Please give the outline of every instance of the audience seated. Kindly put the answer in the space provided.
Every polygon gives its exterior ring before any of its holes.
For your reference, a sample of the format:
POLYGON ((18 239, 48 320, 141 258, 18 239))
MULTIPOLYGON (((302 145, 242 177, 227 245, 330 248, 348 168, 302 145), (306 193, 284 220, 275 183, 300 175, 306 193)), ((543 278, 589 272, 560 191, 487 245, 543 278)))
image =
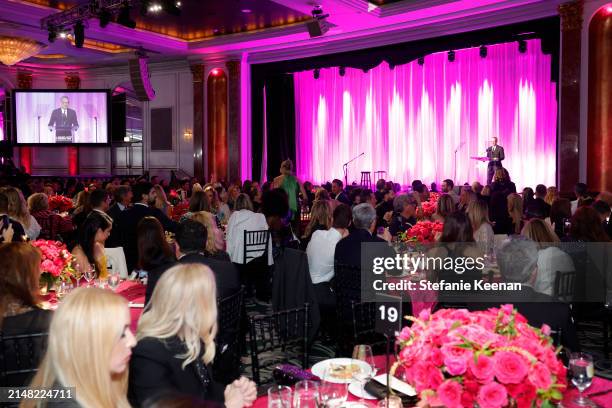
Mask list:
POLYGON ((321 230, 325 231, 329 229, 332 221, 331 207, 328 201, 323 201, 319 200, 314 202, 310 213, 310 220, 304 231, 300 245, 301 249, 306 249, 311 238, 314 232, 321 230))
MULTIPOLYGON (((0 273, 0 331, 5 336, 23 335, 47 332, 52 312, 38 308, 40 301, 39 297, 40 255, 36 248, 24 242, 11 242, 0 245, 0 273)), ((8 370, 19 369, 13 349, 0 351, 5 356, 4 367, 8 370)), ((44 352, 42 339, 35 339, 32 348, 33 357, 34 361, 40 361, 44 352)), ((24 375, 9 377, 9 383, 3 386, 26 386, 29 379, 24 375)))
POLYGON ((569 234, 565 240, 569 242, 610 242, 610 238, 603 228, 600 215, 595 209, 591 207, 584 206, 578 208, 571 219, 571 224, 569 234))
POLYGON ((4 194, 8 200, 8 207, 6 215, 11 219, 20 223, 22 226, 28 239, 33 240, 37 239, 40 233, 41 228, 37 221, 30 213, 28 209, 27 204, 21 190, 15 187, 5 187, 0 189, 0 193, 4 194))
POLYGON ((173 267, 163 274, 154 291, 149 305, 141 317, 137 333, 137 343, 130 362, 129 385, 129 397, 132 405, 138 407, 146 400, 170 392, 175 392, 223 404, 228 408, 238 408, 251 405, 258 395, 255 384, 243 378, 235 381, 224 388, 213 380, 211 365, 216 353, 214 340, 217 333, 217 312, 215 280, 213 273, 208 267, 200 264, 185 264, 173 267))
POLYGON ((608 235, 608 237, 612 239, 612 222, 610 219, 611 213, 611 209, 610 205, 606 202, 602 200, 598 200, 594 202, 593 207, 599 214, 601 218, 602 222, 602 226, 608 235))
POLYGON ((445 218, 451 213, 455 211, 455 205, 453 200, 450 194, 445 193, 441 194, 438 200, 435 213, 432 216, 432 221, 444 222, 445 218))
POLYGON ((586 184, 580 182, 576 184, 574 188, 574 192, 576 196, 576 200, 571 201, 571 214, 573 215, 578 207, 580 201, 583 201, 589 198, 588 193, 588 188, 586 184))
POLYGON ((565 236, 565 222, 569 220, 572 214, 571 209, 571 204, 569 200, 564 198, 558 198, 553 201, 551 206, 550 215, 550 222, 556 235, 560 238, 565 236))
MULTIPOLYGON (((227 251, 229 254, 232 262, 239 264, 244 264, 244 231, 248 231, 269 230, 265 214, 253 212, 250 200, 246 194, 241 194, 237 197, 235 209, 230 218, 226 229, 227 251)), ((272 264, 271 244, 268 251, 268 265, 272 264)), ((266 248, 262 248, 260 253, 252 254, 258 257, 264 255, 266 248)))
POLYGON ((193 220, 186 220, 179 224, 175 238, 175 244, 176 256, 180 264, 197 263, 209 266, 214 273, 216 284, 218 298, 224 298, 230 296, 240 289, 240 279, 238 271, 232 262, 217 259, 207 256, 205 250, 207 239, 207 231, 204 225, 193 220))
POLYGON ((515 193, 511 193, 507 198, 507 202, 508 214, 510 218, 512 223, 512 227, 511 234, 519 234, 523 226, 523 198, 519 194, 515 193))
POLYGON ((213 214, 205 211, 192 213, 191 220, 201 223, 207 231, 207 237, 205 249, 204 251, 207 257, 209 257, 225 261, 231 261, 229 255, 225 250, 225 239, 223 231, 218 226, 217 221, 213 214))
POLYGON ((471 202, 467 208, 467 215, 472 227, 474 239, 484 253, 488 253, 492 250, 494 242, 494 233, 488 217, 488 205, 484 200, 480 200, 476 200, 471 202))
MULTIPOLYGON (((43 193, 35 193, 28 198, 28 207, 31 214, 37 221, 41 228, 39 239, 52 240, 59 240, 63 235, 72 233, 74 228, 71 219, 68 217, 64 217, 49 210, 48 196, 43 193)), ((0 197, 0 213, 2 213, 2 200, 0 197)))
POLYGON ((148 304, 156 284, 163 273, 168 269, 177 263, 171 247, 166 240, 162 225, 155 217, 147 216, 140 221, 137 228, 138 268, 147 272, 147 285, 145 295, 145 304, 148 304))
POLYGON ((455 193, 454 188, 454 182, 450 179, 446 179, 442 181, 441 188, 441 192, 444 193, 448 194, 452 199, 455 206, 458 204, 459 200, 459 196, 455 193))
POLYGON ((16 242, 24 241, 27 237, 24 229, 21 223, 11 218, 8 214, 8 210, 9 202, 8 198, 4 193, 0 193, 0 229, 3 234, 0 238, 0 242, 7 242, 11 241, 16 242), (6 238, 4 237, 6 232, 6 238))
POLYGON ((504 244, 497 252, 497 260, 503 280, 507 282, 521 283, 521 291, 495 291, 480 295, 479 301, 470 303, 468 307, 473 310, 482 310, 508 303, 513 304, 520 314, 526 317, 531 326, 538 327, 547 324, 553 330, 562 329, 561 344, 571 350, 578 350, 578 344, 575 327, 570 312, 569 305, 555 301, 552 297, 535 291, 533 286, 537 279, 538 246, 535 242, 521 237, 513 237, 504 244), (490 302, 480 303, 480 299, 484 299, 491 298, 490 302))
MULTIPOLYGON (((115 188, 113 193, 114 199, 114 203, 109 208, 107 212, 113 221, 113 224, 117 226, 122 212, 128 209, 131 203, 133 195, 131 188, 127 186, 120 185, 115 188)), ((117 227, 112 230, 107 242, 107 246, 110 248, 118 247, 122 245, 121 238, 121 230, 117 227)))
POLYGON ((351 206, 352 204, 347 195, 343 190, 343 185, 342 181, 338 179, 334 179, 332 182, 332 198, 340 202, 348 205, 351 206))
POLYGON ((544 198, 546 197, 546 186, 539 184, 536 187, 535 195, 535 199, 530 203, 526 210, 527 218, 540 218, 544 219, 550 216, 550 212, 551 206, 545 202, 544 198))
MULTIPOLYGON (((130 315, 127 301, 111 291, 95 288, 78 288, 67 296, 54 314, 49 331, 48 349, 36 375, 30 384, 31 388, 38 389, 42 388, 75 387, 75 403, 68 402, 68 406, 48 402, 47 406, 126 408, 130 406, 126 397, 127 389, 127 370, 132 348, 136 343, 130 328, 130 315)), ((30 408, 39 407, 40 401, 33 399, 22 400, 20 407, 30 408)))

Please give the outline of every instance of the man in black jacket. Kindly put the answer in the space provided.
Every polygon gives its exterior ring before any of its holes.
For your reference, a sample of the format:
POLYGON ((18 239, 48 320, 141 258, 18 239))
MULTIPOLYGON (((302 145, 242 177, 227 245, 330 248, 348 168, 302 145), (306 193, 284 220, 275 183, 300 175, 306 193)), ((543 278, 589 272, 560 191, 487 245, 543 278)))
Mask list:
POLYGON ((549 217, 551 208, 549 204, 544 201, 547 191, 546 185, 538 184, 536 187, 535 194, 536 198, 531 202, 526 210, 526 214, 529 219, 534 218, 539 218, 544 219, 549 217))
POLYGON ((152 216, 158 219, 162 225, 165 231, 175 232, 178 224, 170 219, 158 209, 149 207, 148 202, 148 197, 152 187, 151 183, 143 182, 135 185, 133 189, 133 194, 134 206, 122 212, 117 223, 112 227, 120 229, 121 245, 124 249, 129 272, 134 269, 136 265, 138 257, 137 242, 137 227, 139 222, 144 218, 148 216, 152 216))
POLYGON ((133 196, 130 186, 119 185, 114 192, 114 204, 108 209, 107 214, 112 218, 114 227, 111 231, 110 235, 106 242, 106 247, 111 248, 121 246, 122 242, 120 232, 121 231, 118 227, 119 220, 122 212, 128 209, 133 196))
POLYGON ((497 144, 497 137, 492 137, 492 145, 486 149, 486 156, 489 160, 488 164, 487 177, 487 184, 491 184, 493 180, 494 174, 497 169, 503 167, 502 162, 505 158, 504 148, 497 144))
POLYGON ((69 100, 67 96, 62 96, 60 100, 60 107, 52 111, 52 113, 48 125, 49 131, 53 131, 54 126, 56 133, 56 143, 70 143, 74 142, 73 137, 73 131, 75 132, 79 126, 75 110, 69 108, 69 100))
POLYGON ((349 198, 343 189, 343 185, 342 181, 338 179, 334 179, 332 182, 332 197, 340 202, 348 205, 351 206, 352 204, 349 198))
POLYGON ((204 254, 204 250, 207 239, 207 231, 205 226, 198 222, 191 220, 186 220, 179 224, 175 236, 176 256, 180 263, 200 263, 206 265, 211 268, 215 276, 217 287, 217 296, 220 300, 233 294, 240 289, 240 284, 239 273, 233 263, 208 257, 204 254))

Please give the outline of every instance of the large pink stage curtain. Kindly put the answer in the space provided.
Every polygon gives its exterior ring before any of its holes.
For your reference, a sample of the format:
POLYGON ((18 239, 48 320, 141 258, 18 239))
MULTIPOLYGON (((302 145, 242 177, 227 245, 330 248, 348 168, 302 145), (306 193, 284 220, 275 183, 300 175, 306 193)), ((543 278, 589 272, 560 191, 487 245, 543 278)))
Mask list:
POLYGON ((556 84, 550 80, 551 56, 542 54, 539 40, 528 40, 526 53, 519 53, 517 42, 488 46, 488 56, 481 59, 478 48, 457 50, 455 62, 449 62, 446 52, 425 56, 424 66, 415 61, 392 69, 385 63, 365 73, 360 70, 347 68, 345 76, 339 76, 339 68, 321 69, 319 79, 314 79, 312 71, 295 73, 297 174, 301 179, 319 183, 343 177, 343 164, 362 152, 366 154, 349 165, 349 183, 360 180, 360 171, 387 171, 387 178, 406 186, 415 178, 430 183, 452 178, 458 183, 478 181, 486 183, 486 163, 471 160, 470 156, 484 156, 488 141, 495 135, 505 150, 504 165, 519 188, 539 184, 554 185, 556 170, 556 139, 557 117, 556 84))

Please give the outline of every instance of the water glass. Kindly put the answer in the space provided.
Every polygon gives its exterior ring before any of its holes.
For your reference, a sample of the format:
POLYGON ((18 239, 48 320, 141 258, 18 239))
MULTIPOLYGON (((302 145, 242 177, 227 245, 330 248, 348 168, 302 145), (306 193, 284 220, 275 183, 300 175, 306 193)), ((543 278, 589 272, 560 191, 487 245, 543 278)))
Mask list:
POLYGON ((333 381, 333 372, 331 364, 325 371, 323 375, 322 381, 319 386, 320 390, 320 394, 321 406, 328 408, 339 408, 344 404, 348 396, 348 383, 345 382, 341 383, 337 383, 333 381))
POLYGON ((291 408, 292 404, 292 391, 290 387, 279 385, 272 387, 268 389, 268 408, 291 408))
POLYGON ((353 372, 353 379, 358 382, 361 386, 362 391, 362 395, 365 394, 365 386, 372 377, 376 375, 376 368, 373 354, 371 346, 367 345, 356 345, 353 350, 352 359, 367 363, 366 364, 371 368, 369 370, 361 369, 353 372))
POLYGON ((84 274, 85 279, 87 282, 87 286, 89 287, 91 283, 91 281, 95 279, 96 275, 96 269, 95 264, 91 264, 85 269, 84 274))
POLYGON ((386 398, 381 400, 377 402, 377 408, 402 408, 402 402, 401 398, 396 395, 390 395, 386 398))
POLYGON ((570 369, 572 382, 579 392, 578 397, 573 401, 580 406, 593 406, 590 400, 581 394, 591 385, 594 374, 594 368, 592 356, 585 353, 572 353, 570 357, 570 369))
POLYGON ((111 289, 111 290, 115 291, 118 286, 120 282, 120 277, 118 273, 116 272, 112 272, 108 277, 107 281, 108 285, 111 289))
POLYGON ((295 389, 293 403, 294 408, 319 408, 320 395, 319 392, 319 387, 317 383, 313 381, 309 380, 304 380, 297 383, 295 389))
POLYGON ((72 288, 72 286, 70 282, 62 281, 57 285, 56 290, 56 296, 57 300, 61 300, 63 298, 69 293, 71 292, 72 288))

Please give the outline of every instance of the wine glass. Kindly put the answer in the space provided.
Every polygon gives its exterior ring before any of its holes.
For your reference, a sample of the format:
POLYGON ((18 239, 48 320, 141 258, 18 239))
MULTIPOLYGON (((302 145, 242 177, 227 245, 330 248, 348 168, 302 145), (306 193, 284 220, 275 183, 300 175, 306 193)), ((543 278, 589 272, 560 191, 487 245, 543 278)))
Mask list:
POLYGON ((362 368, 362 365, 359 365, 360 369, 353 372, 352 375, 353 379, 359 383, 361 387, 361 392, 360 401, 363 402, 363 396, 365 393, 365 386, 369 380, 376 375, 376 368, 373 354, 371 346, 367 345, 356 345, 353 350, 352 359, 366 363, 369 367, 369 369, 362 368))
POLYGON ((115 291, 118 286, 120 282, 120 278, 119 273, 114 271, 109 271, 111 272, 108 277, 107 281, 108 285, 111 289, 111 290, 115 291))
POLYGON ((321 382, 319 386, 320 390, 320 395, 321 405, 326 408, 340 408, 345 402, 348 395, 348 385, 346 382, 338 383, 333 381, 333 368, 330 364, 325 371, 321 382))
POLYGON ((294 408, 319 408, 319 401, 320 397, 318 384, 316 382, 309 380, 304 380, 298 382, 295 387, 294 397, 293 404, 294 408))
POLYGON ((579 392, 578 397, 573 401, 580 406, 592 406, 592 402, 581 394, 591 385, 594 374, 594 368, 592 356, 585 353, 572 353, 570 359, 570 367, 572 382, 575 385, 579 392))
POLYGON ((96 269, 95 264, 92 263, 85 269, 84 274, 85 279, 87 282, 87 287, 89 287, 91 283, 91 281, 95 279, 96 273, 96 269))
POLYGON ((272 387, 268 389, 268 408, 291 408, 292 404, 292 391, 290 387, 279 385, 272 387))

